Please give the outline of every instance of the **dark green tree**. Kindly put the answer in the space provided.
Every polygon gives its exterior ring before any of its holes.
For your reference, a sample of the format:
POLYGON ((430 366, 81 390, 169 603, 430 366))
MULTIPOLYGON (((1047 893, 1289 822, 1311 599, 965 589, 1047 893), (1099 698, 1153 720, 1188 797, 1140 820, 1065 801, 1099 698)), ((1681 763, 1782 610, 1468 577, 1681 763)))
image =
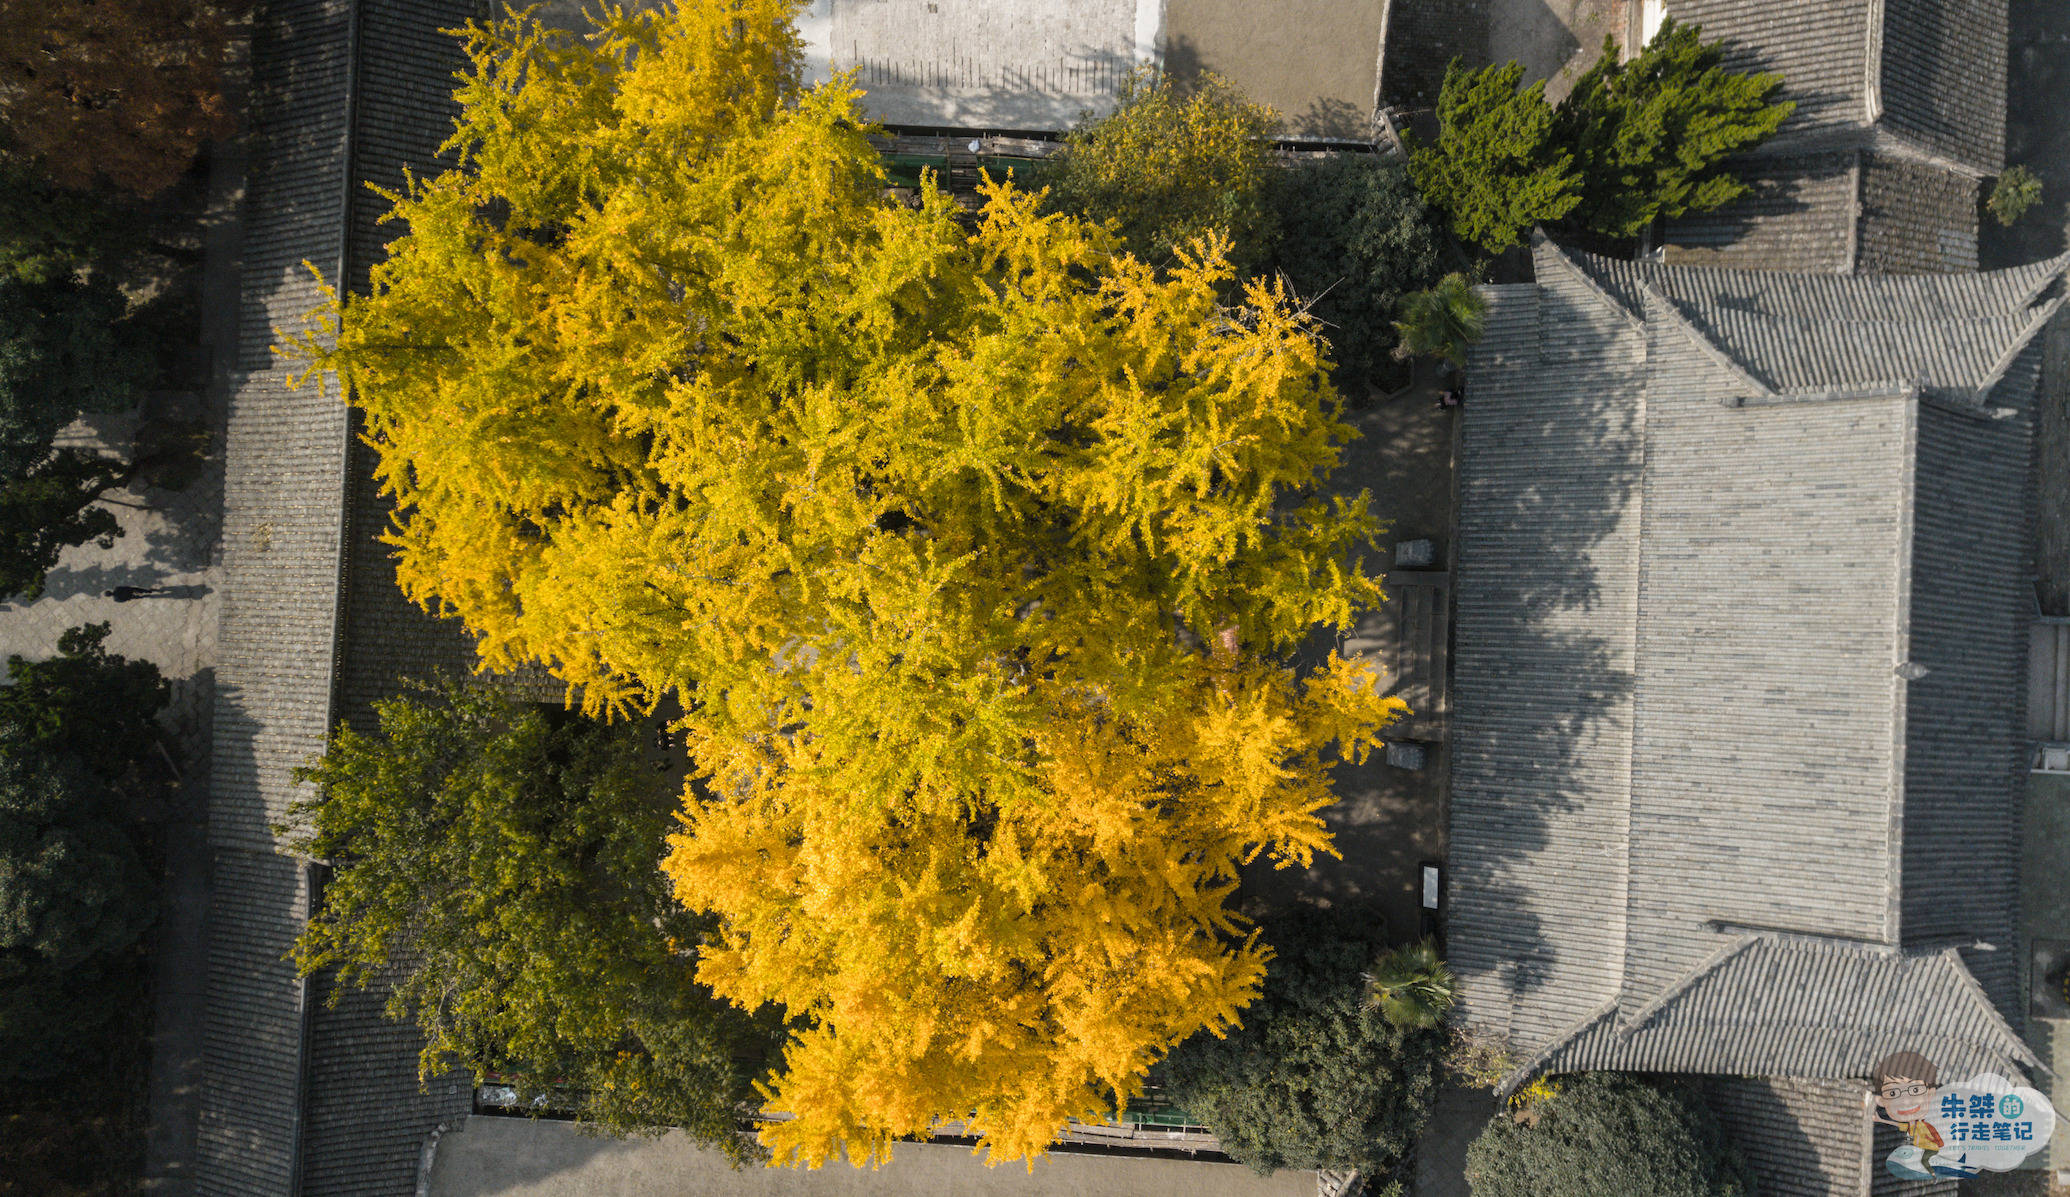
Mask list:
POLYGON ((153 895, 137 845, 123 824, 126 813, 104 780, 93 777, 77 760, 46 758, 10 738, 0 742, 0 990, 39 973, 58 975, 118 955, 133 945, 152 919, 153 895))
POLYGON ((1288 280, 1295 292, 1311 302, 1311 311, 1324 323, 1339 386, 1353 394, 1386 369, 1396 338, 1393 325, 1403 295, 1430 286, 1439 276, 1439 239, 1426 204, 1410 182, 1405 166, 1363 154, 1340 154, 1316 164, 1299 164, 1277 173, 1272 198, 1280 233, 1271 265, 1288 280))
POLYGON ((1558 1080, 1556 1093, 1530 1107, 1520 1118, 1498 1114, 1467 1149, 1466 1174, 1476 1197, 1590 1197, 1606 1193, 1644 1193, 1656 1197, 1750 1197, 1756 1191, 1746 1167, 1708 1107, 1687 1090, 1658 1088, 1621 1073, 1591 1073, 1558 1080))
POLYGON ((143 226, 132 203, 100 191, 78 192, 61 189, 30 164, 0 154, 0 276, 11 276, 32 284, 44 284, 78 273, 83 267, 116 260, 143 244, 143 226))
POLYGON ((11 684, 0 689, 0 1081, 36 1081, 63 1075, 109 1050, 107 1027, 134 1003, 143 983, 138 942, 154 918, 155 892, 133 800, 163 781, 153 755, 159 732, 154 718, 169 692, 154 666, 105 653, 107 624, 68 630, 55 657, 38 663, 10 657, 11 684))
POLYGON ((155 717, 170 699, 170 687, 153 664, 108 653, 103 645, 111 626, 106 622, 69 629, 60 638, 58 655, 38 662, 12 656, 7 664, 12 684, 0 688, 0 725, 29 751, 47 759, 75 759, 97 777, 139 788, 158 783, 156 746, 162 734, 155 717))
POLYGON ((1612 237, 1634 237, 1657 219, 1717 208, 1746 193, 1747 186, 1723 168, 1725 159, 1770 137, 1796 107, 1773 98, 1784 82, 1779 74, 1738 74, 1722 68, 1722 43, 1702 43, 1698 26, 1679 24, 1670 16, 1644 50, 1629 62, 1621 62, 1615 44, 1607 39, 1601 57, 1579 80, 1557 110, 1553 136, 1573 157, 1583 183, 1582 202, 1566 216, 1567 222, 1612 237))
POLYGON ((297 943, 296 958, 305 975, 335 968, 334 1002, 345 986, 386 987, 389 1016, 416 1021, 427 1037, 420 1064, 427 1076, 457 1067, 504 1077, 525 1097, 546 1093, 592 1122, 619 1133, 679 1127, 743 1160, 756 1149, 735 1130, 781 1024, 773 1009, 753 1017, 717 1000, 694 979, 698 948, 712 924, 676 905, 658 867, 679 797, 640 752, 637 726, 557 717, 506 700, 484 686, 445 679, 375 705, 379 728, 371 735, 341 726, 322 759, 298 774, 317 794, 290 811, 294 849, 334 865, 321 907, 297 943))
POLYGON ((0 274, 0 478, 19 478, 48 454, 57 431, 82 412, 111 410, 131 405, 150 376, 150 356, 125 324, 126 301, 119 291, 101 275, 84 282, 68 274, 37 283, 0 274))
POLYGON ((1525 68, 1516 62, 1469 71, 1456 58, 1448 67, 1438 106, 1439 132, 1435 145, 1413 147, 1410 159, 1411 176, 1427 200, 1448 215, 1455 236, 1497 253, 1519 244, 1533 226, 1562 219, 1581 202, 1584 185, 1572 153, 1556 136, 1554 108, 1544 99, 1542 81, 1518 90, 1525 68))
POLYGON ((123 532, 112 512, 93 505, 105 492, 125 482, 131 471, 122 463, 74 450, 57 450, 24 474, 0 482, 0 596, 32 601, 43 594, 48 570, 55 566, 63 549, 92 541, 107 549, 123 532))
POLYGON ((1204 1033, 1180 1044, 1167 1059, 1168 1094, 1176 1105, 1214 1131, 1227 1154, 1264 1174, 1279 1168, 1387 1168, 1400 1162, 1416 1141, 1428 1116, 1445 1039, 1438 1031, 1397 1028, 1368 1003, 1362 975, 1383 951, 1380 920, 1356 911, 1303 908, 1265 928, 1275 952, 1260 1001, 1244 1011, 1242 1025, 1220 1040, 1204 1033))

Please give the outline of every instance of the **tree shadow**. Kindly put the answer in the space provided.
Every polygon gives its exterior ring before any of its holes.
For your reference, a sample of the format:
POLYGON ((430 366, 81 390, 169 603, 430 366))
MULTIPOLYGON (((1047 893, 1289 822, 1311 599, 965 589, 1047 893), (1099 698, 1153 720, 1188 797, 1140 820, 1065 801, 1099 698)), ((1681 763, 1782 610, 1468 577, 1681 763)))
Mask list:
POLYGON ((1478 1022, 1504 1022, 1524 996, 1555 983, 1557 974, 1601 966, 1572 958, 1572 945, 1603 930, 1599 907, 1575 891, 1618 883, 1623 846, 1614 801, 1630 739, 1632 588, 1636 587, 1636 548, 1618 542, 1638 534, 1627 520, 1640 480, 1643 433, 1637 403, 1645 370, 1584 353, 1550 358, 1539 350, 1540 322, 1560 317, 1553 294, 1542 287, 1528 321, 1504 326, 1491 316, 1491 333, 1472 351, 1462 423, 1453 662, 1452 761, 1447 829, 1449 943, 1454 965, 1474 999, 1468 1015, 1478 1022))
POLYGON ((1372 114, 1340 98, 1321 97, 1311 101, 1302 113, 1287 118, 1283 136, 1338 141, 1371 142, 1375 131, 1375 122, 1372 114))
MULTIPOLYGON (((1691 212, 1667 221, 1664 241, 1684 254, 1703 255, 1728 252, 1755 258, 1792 252, 1804 236, 1816 210, 1829 206, 1819 192, 1852 186, 1854 163, 1852 154, 1823 154, 1779 159, 1768 157, 1734 159, 1725 168, 1749 187, 1746 193, 1718 209, 1691 212)), ((1595 247, 1563 232, 1564 240, 1594 251, 1595 247)), ((1614 256, 1630 257, 1628 251, 1614 256)))

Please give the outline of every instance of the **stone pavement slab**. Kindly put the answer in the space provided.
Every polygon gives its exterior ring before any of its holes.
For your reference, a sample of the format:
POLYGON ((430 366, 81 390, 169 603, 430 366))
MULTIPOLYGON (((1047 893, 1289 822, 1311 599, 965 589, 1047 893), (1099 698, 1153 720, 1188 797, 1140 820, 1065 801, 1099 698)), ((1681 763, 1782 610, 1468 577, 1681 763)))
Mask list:
MULTIPOLYGON (((163 491, 139 481, 105 496, 100 505, 114 512, 124 532, 107 550, 91 543, 66 549, 48 575, 45 594, 33 602, 0 601, 0 654, 41 660, 55 654, 59 637, 69 628, 98 621, 111 623, 107 651, 156 664, 169 679, 190 679, 214 663, 220 565, 217 543, 221 505, 221 460, 212 454, 208 469, 181 491, 163 491), (169 588, 171 595, 119 603, 102 594, 121 585, 169 588)), ((203 416, 197 396, 155 396, 134 411, 90 416, 74 422, 59 436, 58 444, 130 458, 136 426, 156 413, 203 416)))
POLYGON ((476 1115, 438 1141, 429 1180, 429 1197, 657 1197, 694 1194, 703 1197, 1102 1197, 1315 1197, 1315 1173, 1288 1170, 1263 1178, 1236 1164, 1057 1153, 1036 1164, 1032 1173, 1018 1163, 989 1168, 966 1147, 937 1144, 900 1144, 891 1163, 873 1171, 833 1163, 820 1170, 751 1168, 733 1171, 721 1154, 698 1147, 679 1132, 656 1139, 622 1140, 586 1135, 567 1122, 476 1115))
POLYGON ((1386 0, 1282 0, 1269 4, 1213 0, 1167 0, 1162 51, 1166 65, 1177 76, 1207 69, 1232 81, 1252 97, 1280 112, 1287 136, 1370 142, 1386 0))

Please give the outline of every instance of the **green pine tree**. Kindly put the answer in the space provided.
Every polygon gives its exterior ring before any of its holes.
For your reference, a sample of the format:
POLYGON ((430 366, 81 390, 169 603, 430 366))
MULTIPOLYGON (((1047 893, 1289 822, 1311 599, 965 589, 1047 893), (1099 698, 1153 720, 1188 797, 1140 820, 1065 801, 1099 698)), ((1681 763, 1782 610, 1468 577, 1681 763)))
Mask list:
POLYGON ((1572 154, 1582 182, 1582 202, 1565 217, 1571 223, 1613 237, 1634 237, 1657 219, 1716 208, 1746 193, 1747 185, 1722 168, 1725 159, 1770 137, 1795 108, 1793 103, 1772 98, 1783 82, 1780 74, 1736 74, 1721 67, 1722 43, 1702 43, 1699 27, 1667 19, 1644 51, 1628 63, 1620 62, 1615 44, 1606 38, 1602 55, 1558 107, 1552 131, 1557 144, 1572 154))
POLYGON ((1555 133, 1555 111, 1544 99, 1542 81, 1518 90, 1525 68, 1516 62, 1469 72, 1456 58, 1449 66, 1438 106, 1440 132, 1435 146, 1415 147, 1411 156, 1411 176, 1428 201, 1449 214, 1454 235, 1497 253, 1519 244, 1533 226, 1563 218, 1582 201, 1584 184, 1571 152, 1560 143, 1555 133))

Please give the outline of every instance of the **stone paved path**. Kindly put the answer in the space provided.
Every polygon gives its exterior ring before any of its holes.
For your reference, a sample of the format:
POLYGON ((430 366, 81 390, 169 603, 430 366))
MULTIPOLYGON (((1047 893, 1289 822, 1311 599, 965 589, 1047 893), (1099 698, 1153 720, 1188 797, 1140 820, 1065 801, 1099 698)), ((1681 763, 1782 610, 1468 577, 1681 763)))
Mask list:
MULTIPOLYGON (((0 652, 39 660, 54 654, 59 636, 70 627, 101 621, 111 623, 108 651, 157 664, 169 679, 191 679, 213 666, 220 566, 216 544, 221 508, 220 435, 202 475, 180 491, 162 490, 139 481, 106 497, 101 505, 114 513, 126 533, 105 550, 92 543, 67 549, 47 578, 46 593, 34 602, 0 602, 0 652), (172 596, 117 603, 102 593, 119 585, 168 587, 172 596)), ((152 396, 135 411, 94 416, 75 422, 59 437, 59 444, 129 458, 137 425, 159 414, 204 417, 206 404, 200 396, 171 393, 152 396)))
POLYGON ((221 547, 223 426, 237 329, 238 217, 245 168, 241 146, 217 146, 209 166, 201 295, 201 337, 215 364, 207 392, 150 394, 134 411, 83 418, 66 429, 58 443, 132 459, 138 427, 164 419, 197 423, 210 430, 202 467, 175 490, 140 479, 103 499, 125 531, 107 550, 91 544, 68 549, 48 576, 45 594, 33 602, 0 602, 0 657, 47 658, 67 629, 89 623, 108 622, 107 651, 156 664, 174 687, 165 719, 174 736, 183 784, 167 802, 142 813, 159 826, 164 863, 161 912, 153 946, 154 1014, 143 1191, 157 1194, 191 1194, 202 1071, 208 870, 206 838, 209 740, 222 578, 221 547), (121 585, 165 588, 167 594, 118 604, 103 593, 121 585))

